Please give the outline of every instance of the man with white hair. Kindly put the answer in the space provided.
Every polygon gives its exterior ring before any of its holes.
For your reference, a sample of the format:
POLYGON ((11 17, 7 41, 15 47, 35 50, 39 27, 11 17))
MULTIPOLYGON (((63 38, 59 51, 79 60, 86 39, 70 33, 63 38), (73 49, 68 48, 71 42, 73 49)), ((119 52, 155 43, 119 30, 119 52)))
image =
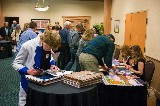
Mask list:
POLYGON ((64 24, 64 28, 62 30, 61 29, 59 33, 61 37, 61 44, 60 53, 58 61, 58 68, 59 66, 62 71, 66 66, 68 63, 70 59, 70 50, 68 40, 68 35, 70 31, 69 31, 71 27, 71 22, 70 21, 66 21, 64 24))
POLYGON ((12 34, 12 31, 16 29, 17 22, 18 21, 14 20, 12 25, 11 26, 10 31, 12 34))

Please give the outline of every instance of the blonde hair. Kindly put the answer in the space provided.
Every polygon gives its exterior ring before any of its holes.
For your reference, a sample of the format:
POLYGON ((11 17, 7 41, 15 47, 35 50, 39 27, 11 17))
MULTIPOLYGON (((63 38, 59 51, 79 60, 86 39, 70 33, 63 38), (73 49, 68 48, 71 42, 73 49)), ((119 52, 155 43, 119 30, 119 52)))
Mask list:
POLYGON ((120 50, 122 51, 120 52, 125 52, 126 54, 126 56, 131 56, 131 50, 129 46, 127 45, 123 45, 120 50))
POLYGON ((82 38, 86 41, 88 41, 92 39, 94 35, 94 33, 95 33, 93 29, 89 29, 87 30, 86 30, 82 36, 82 38))
POLYGON ((26 31, 27 29, 28 27, 29 29, 29 23, 24 23, 24 27, 23 27, 22 31, 26 31))
POLYGON ((52 23, 47 23, 45 28, 45 32, 50 31, 51 31, 53 30, 48 28, 53 25, 50 24, 52 23))
POLYGON ((78 28, 81 29, 82 34, 85 30, 82 23, 79 22, 76 26, 77 30, 78 28))
POLYGON ((53 51, 55 51, 60 47, 61 43, 61 38, 59 34, 57 33, 53 33, 49 31, 45 31, 47 32, 43 32, 45 33, 41 35, 40 38, 51 48, 52 48, 53 51))
POLYGON ((17 24, 15 30, 16 33, 20 33, 21 29, 19 24, 17 24))

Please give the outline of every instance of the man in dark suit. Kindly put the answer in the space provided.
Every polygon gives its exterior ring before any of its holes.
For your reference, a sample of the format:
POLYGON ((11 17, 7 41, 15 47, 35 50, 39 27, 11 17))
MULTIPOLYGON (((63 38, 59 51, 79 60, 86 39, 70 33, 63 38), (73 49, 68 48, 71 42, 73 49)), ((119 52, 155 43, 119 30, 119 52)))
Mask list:
POLYGON ((4 26, 0 28, 0 34, 3 38, 3 40, 9 40, 10 34, 9 23, 8 22, 4 22, 4 26))

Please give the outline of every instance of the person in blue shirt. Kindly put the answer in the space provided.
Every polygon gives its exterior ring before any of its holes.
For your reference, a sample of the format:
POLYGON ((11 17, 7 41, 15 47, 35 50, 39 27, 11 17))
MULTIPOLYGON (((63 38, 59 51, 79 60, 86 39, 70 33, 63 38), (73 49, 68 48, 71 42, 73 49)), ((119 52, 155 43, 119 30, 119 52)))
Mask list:
POLYGON ((14 30, 16 29, 16 25, 20 25, 16 23, 18 22, 15 20, 14 20, 12 25, 11 26, 10 31, 10 35, 13 31, 14 30))
POLYGON ((19 52, 20 49, 22 44, 29 40, 30 40, 37 37, 37 34, 35 32, 37 28, 37 23, 33 21, 32 20, 29 24, 29 28, 21 34, 21 36, 16 48, 16 52, 19 52))
POLYGON ((64 24, 64 28, 63 29, 59 31, 59 33, 61 37, 61 43, 60 54, 58 58, 58 66, 59 66, 61 70, 65 70, 64 69, 70 60, 70 50, 68 41, 68 37, 71 27, 71 22, 70 21, 66 21, 64 24))

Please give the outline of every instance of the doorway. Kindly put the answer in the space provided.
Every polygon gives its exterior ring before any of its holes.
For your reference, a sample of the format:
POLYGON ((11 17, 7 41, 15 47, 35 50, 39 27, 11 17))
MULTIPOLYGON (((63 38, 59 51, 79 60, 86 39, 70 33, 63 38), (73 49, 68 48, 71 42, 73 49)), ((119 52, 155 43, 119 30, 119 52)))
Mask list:
POLYGON ((16 24, 19 24, 19 17, 5 17, 5 22, 8 22, 9 24, 9 26, 10 28, 14 20, 18 23, 16 24))

